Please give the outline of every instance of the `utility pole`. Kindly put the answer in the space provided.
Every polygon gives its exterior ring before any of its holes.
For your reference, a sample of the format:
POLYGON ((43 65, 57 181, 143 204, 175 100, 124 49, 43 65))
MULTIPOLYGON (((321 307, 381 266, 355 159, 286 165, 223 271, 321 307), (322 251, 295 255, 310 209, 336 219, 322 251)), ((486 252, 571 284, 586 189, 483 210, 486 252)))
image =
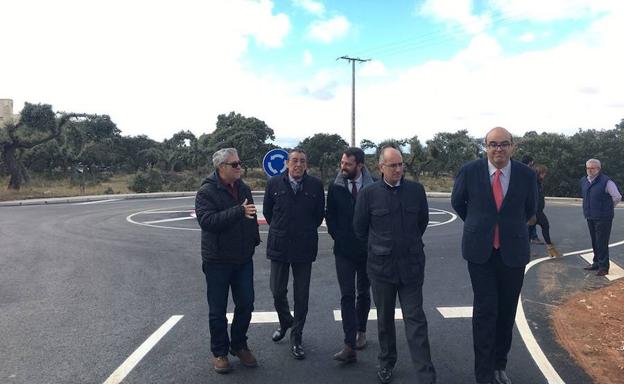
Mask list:
POLYGON ((354 58, 346 56, 338 57, 337 60, 347 60, 351 62, 352 66, 352 115, 351 138, 351 146, 355 146, 355 62, 363 62, 370 61, 370 59, 366 59, 354 58))

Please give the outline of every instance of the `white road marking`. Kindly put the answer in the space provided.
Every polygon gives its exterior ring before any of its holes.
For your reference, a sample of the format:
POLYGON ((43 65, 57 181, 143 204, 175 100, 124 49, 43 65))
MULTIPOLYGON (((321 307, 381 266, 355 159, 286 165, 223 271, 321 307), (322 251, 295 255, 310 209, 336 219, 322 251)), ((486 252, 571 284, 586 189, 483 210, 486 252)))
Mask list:
MULTIPOLYGON (((534 337, 524 313, 522 302, 522 297, 520 294, 515 322, 521 336, 531 356, 546 379, 549 384, 565 384, 545 355, 534 337)), ((526 266, 525 275, 534 266, 544 261, 555 259, 548 257, 544 257, 532 261, 526 266)), ((562 257, 586 253, 592 249, 586 249, 584 250, 569 252, 562 255, 562 257)), ((624 244, 624 240, 616 243, 609 244, 609 248, 624 244)))
MULTIPOLYGON (((253 311, 252 316, 251 323, 279 323, 279 319, 277 313, 278 312, 257 312, 253 311)), ((230 324, 233 321, 234 313, 227 313, 226 316, 230 324)), ((292 310, 290 314, 294 316, 294 312, 292 310)))
MULTIPOLYGON (((377 312, 375 308, 371 308, 369 314, 368 320, 377 320, 377 312)), ((402 314, 402 312, 400 308, 395 308, 395 320, 401 320, 403 319, 402 314)), ((340 310, 334 310, 333 312, 335 321, 342 321, 341 312, 340 310)))
POLYGON ((122 200, 123 199, 116 198, 118 199, 114 199, 100 200, 92 201, 76 203, 72 203, 71 205, 88 205, 95 204, 104 203, 122 200))
POLYGON ((182 217, 165 219, 150 221, 143 222, 146 224, 153 224, 160 223, 171 222, 187 220, 192 219, 196 219, 196 218, 192 216, 187 216, 189 217, 182 217))
MULTIPOLYGON (((624 270, 618 265, 611 260, 610 259, 609 273, 605 276, 608 280, 613 281, 618 279, 624 277, 624 270)), ((593 253, 587 253, 579 255, 590 264, 592 264, 594 255, 593 253)))
POLYGON ((444 318, 472 318, 473 306, 464 306, 462 307, 437 307, 437 309, 444 318))
POLYGON ((120 384, 124 379, 140 361, 159 341, 184 315, 176 315, 171 317, 124 361, 106 380, 103 384, 120 384))
POLYGON ((430 207, 429 210, 429 214, 432 215, 436 215, 447 214, 451 216, 451 218, 450 219, 443 222, 429 222, 428 228, 429 227, 433 227, 448 224, 452 222, 457 219, 457 215, 451 212, 444 210, 430 207))
MULTIPOLYGON (((134 213, 126 217, 126 221, 133 224, 156 228, 167 229, 193 231, 200 231, 200 228, 190 228, 166 226, 156 224, 181 221, 196 218, 194 210, 190 209, 160 211, 156 209, 143 211, 134 213), (134 220, 134 216, 148 214, 152 215, 159 213, 167 214, 178 213, 189 213, 190 217, 182 217, 148 221, 140 221, 134 220)), ((435 221, 430 221, 427 227, 433 227, 448 224, 457 219, 456 215, 448 211, 434 208, 430 208, 430 214, 435 214, 437 215, 448 214, 451 218, 443 222, 435 221)), ((262 213, 262 204, 256 204, 258 221, 262 225, 266 225, 266 220, 262 213)), ((325 220, 324 219, 319 228, 327 229, 325 220)), ((260 234, 267 234, 268 231, 261 230, 260 234)), ((319 234, 327 234, 327 231, 319 231, 319 234)))

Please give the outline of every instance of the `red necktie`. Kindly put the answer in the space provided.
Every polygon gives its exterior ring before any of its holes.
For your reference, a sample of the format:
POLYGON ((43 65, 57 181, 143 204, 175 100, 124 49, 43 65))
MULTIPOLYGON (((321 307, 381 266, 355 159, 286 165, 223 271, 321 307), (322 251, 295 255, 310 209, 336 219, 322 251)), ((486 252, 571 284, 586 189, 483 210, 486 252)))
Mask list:
POLYGON ((357 185, 355 181, 351 181, 352 185, 352 188, 351 192, 354 199, 358 198, 357 197, 357 193, 358 193, 357 189, 357 185))
MULTIPOLYGON (((493 194, 495 200, 497 211, 500 211, 503 199, 503 192, 502 185, 500 179, 501 171, 497 168, 494 178, 492 186, 493 194)), ((495 230, 493 243, 493 247, 498 250, 500 247, 499 228, 497 223, 495 230)))

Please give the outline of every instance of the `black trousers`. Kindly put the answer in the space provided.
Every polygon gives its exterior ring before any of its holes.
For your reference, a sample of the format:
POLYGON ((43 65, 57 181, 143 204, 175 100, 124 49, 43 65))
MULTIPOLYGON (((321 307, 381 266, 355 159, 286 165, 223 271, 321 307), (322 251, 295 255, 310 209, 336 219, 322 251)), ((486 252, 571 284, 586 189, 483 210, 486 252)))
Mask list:
POLYGON ((342 324, 345 337, 343 342, 355 349, 356 336, 357 332, 366 332, 367 321, 371 303, 370 286, 370 282, 366 270, 366 259, 356 261, 344 256, 336 255, 335 259, 336 271, 341 293, 341 308, 342 324))
POLYGON ((547 217, 544 213, 543 211, 538 211, 536 214, 536 224, 540 226, 541 228, 543 237, 546 244, 552 244, 550 236, 549 227, 549 222, 547 217))
POLYGON ((519 296, 523 283, 525 267, 508 267, 502 262, 499 250, 493 250, 491 256, 485 264, 467 263, 474 295, 473 310, 473 341, 475 357, 475 374, 477 382, 492 382, 494 370, 506 368, 507 356, 511 346, 513 328, 519 296))
POLYGON ((609 257, 609 250, 608 246, 612 224, 612 219, 602 219, 598 220, 592 219, 587 219, 588 226, 591 238, 594 256, 593 257, 593 265, 598 267, 601 270, 608 271, 610 266, 609 257))
POLYGON ((281 327, 292 327, 290 334, 291 344, 301 344, 302 340, 302 333, 308 311, 309 291, 312 263, 288 263, 271 260, 270 286, 274 300, 274 305, 277 312, 281 327), (292 269, 293 277, 293 287, 294 317, 291 315, 287 295, 288 291, 289 269, 292 269))
POLYGON ((378 335, 380 347, 379 362, 381 368, 393 368, 397 360, 395 318, 395 312, 396 298, 398 294, 404 322, 407 341, 412 361, 416 371, 416 378, 414 382, 425 384, 431 384, 436 382, 436 373, 431 360, 427 321, 423 310, 422 285, 424 280, 408 284, 394 284, 371 279, 374 300, 377 309, 378 325, 378 335))

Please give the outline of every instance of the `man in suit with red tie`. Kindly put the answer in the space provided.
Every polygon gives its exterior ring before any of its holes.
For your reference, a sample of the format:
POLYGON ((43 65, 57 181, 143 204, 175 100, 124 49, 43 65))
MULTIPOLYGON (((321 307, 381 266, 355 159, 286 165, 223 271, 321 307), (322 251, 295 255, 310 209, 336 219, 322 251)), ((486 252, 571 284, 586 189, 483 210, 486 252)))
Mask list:
POLYGON ((488 157, 464 164, 456 177, 451 199, 452 206, 464 222, 462 245, 462 253, 467 262, 474 295, 473 314, 473 338, 475 357, 475 374, 477 383, 512 384, 506 373, 507 355, 510 349, 517 305, 523 282, 525 267, 530 257, 530 250, 527 223, 534 220, 537 203, 536 173, 523 164, 510 159, 513 152, 513 137, 507 130, 500 126, 489 131, 484 139, 488 157))

